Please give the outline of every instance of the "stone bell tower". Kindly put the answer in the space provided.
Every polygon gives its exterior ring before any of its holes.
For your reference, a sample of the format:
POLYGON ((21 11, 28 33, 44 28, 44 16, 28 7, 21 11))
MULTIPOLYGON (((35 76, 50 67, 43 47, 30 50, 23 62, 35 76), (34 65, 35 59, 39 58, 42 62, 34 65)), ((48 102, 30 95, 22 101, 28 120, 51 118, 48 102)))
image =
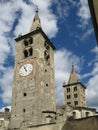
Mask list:
POLYGON ((67 104, 72 106, 75 107, 86 107, 86 100, 85 91, 86 87, 81 83, 77 74, 76 73, 74 66, 72 64, 72 69, 69 79, 68 84, 65 84, 63 85, 64 89, 64 101, 66 106, 67 104))
POLYGON ((54 120, 55 116, 56 107, 55 102, 54 81, 54 51, 55 47, 54 46, 43 31, 41 27, 41 24, 40 19, 38 14, 38 10, 37 10, 29 33, 18 37, 14 40, 17 42, 16 47, 16 56, 15 63, 14 78, 12 94, 12 109, 11 114, 10 129, 16 128, 17 129, 24 125, 28 126, 31 125, 35 126, 38 125, 48 123, 54 120))

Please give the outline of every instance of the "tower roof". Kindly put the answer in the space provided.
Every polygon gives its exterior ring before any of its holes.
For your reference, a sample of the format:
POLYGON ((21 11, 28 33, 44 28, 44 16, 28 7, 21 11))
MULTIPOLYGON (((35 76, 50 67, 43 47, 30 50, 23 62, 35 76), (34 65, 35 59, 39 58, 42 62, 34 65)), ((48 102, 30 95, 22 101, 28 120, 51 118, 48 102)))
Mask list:
POLYGON ((69 84, 76 83, 80 81, 78 76, 75 70, 74 65, 72 65, 72 68, 70 76, 68 83, 69 84))
POLYGON ((37 29, 37 28, 41 28, 41 24, 38 12, 38 8, 37 7, 36 12, 31 26, 30 31, 31 32, 37 29))

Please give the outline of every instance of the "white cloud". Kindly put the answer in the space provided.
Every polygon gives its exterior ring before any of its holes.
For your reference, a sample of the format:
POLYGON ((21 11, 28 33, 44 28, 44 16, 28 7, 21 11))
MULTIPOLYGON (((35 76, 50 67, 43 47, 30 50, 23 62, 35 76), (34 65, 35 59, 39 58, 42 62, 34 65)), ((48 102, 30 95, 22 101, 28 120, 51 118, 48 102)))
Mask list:
POLYGON ((55 52, 55 81, 56 79, 55 83, 56 81, 55 87, 56 85, 56 92, 57 104, 61 105, 62 104, 64 103, 64 94, 63 87, 62 87, 64 82, 66 82, 67 84, 69 76, 71 71, 72 63, 73 62, 78 73, 80 71, 80 67, 78 66, 80 66, 80 62, 79 57, 72 53, 72 52, 65 50, 67 49, 62 49, 55 52))
POLYGON ((92 34, 93 30, 93 28, 88 29, 83 35, 82 34, 81 40, 85 40, 86 39, 92 34))
POLYGON ((94 106, 98 107, 98 85, 97 87, 98 81, 98 74, 96 75, 95 75, 89 80, 88 84, 87 93, 87 97, 88 105, 90 106, 94 106))
POLYGON ((1 90, 2 88, 3 93, 0 94, 0 96, 2 99, 4 103, 9 104, 11 103, 12 87, 13 75, 13 68, 9 67, 7 68, 5 68, 4 72, 3 70, 3 75, 1 79, 0 80, 1 90))
MULTIPOLYGON (((56 34, 58 30, 57 24, 57 20, 55 16, 52 12, 50 8, 51 4, 52 4, 51 0, 46 0, 48 1, 43 0, 39 1, 40 0, 31 0, 32 5, 31 3, 31 5, 27 5, 26 3, 20 3, 20 1, 19 0, 17 1, 21 4, 18 5, 24 5, 20 7, 22 11, 22 16, 20 17, 18 26, 17 26, 15 31, 14 32, 15 34, 19 34, 22 32, 25 33, 27 33, 28 32, 30 28, 32 23, 31 22, 33 19, 35 13, 35 9, 36 5, 38 6, 39 10, 39 15, 41 19, 42 27, 46 34, 51 38, 51 37, 55 37, 56 34), (21 29, 21 32, 20 31, 21 29)), ((15 1, 14 5, 15 3, 15 7, 17 3, 15 1)))
POLYGON ((78 5, 77 4, 77 1, 73 0, 67 0, 74 6, 78 5))
POLYGON ((92 106, 96 106, 94 107, 98 108, 98 48, 97 47, 93 49, 92 52, 96 54, 96 58, 94 60, 94 66, 90 73, 91 78, 89 80, 87 84, 88 88, 87 89, 87 99, 88 105, 92 107, 92 106))
POLYGON ((90 53, 95 53, 96 54, 95 59, 94 59, 87 65, 90 66, 91 66, 92 64, 93 68, 89 70, 89 73, 87 73, 81 76, 82 79, 86 79, 87 77, 88 80, 86 85, 87 87, 86 91, 87 103, 88 107, 95 108, 98 110, 98 99, 97 101, 98 97, 98 93, 97 95, 98 91, 98 47, 96 47, 90 51, 92 52, 90 53))
POLYGON ((83 28, 88 25, 88 22, 91 16, 90 17, 90 13, 88 5, 88 1, 86 0, 80 0, 79 3, 79 9, 77 13, 77 15, 80 19, 78 20, 80 20, 80 24, 78 26, 83 28))
POLYGON ((73 0, 60 0, 62 1, 57 0, 53 0, 53 6, 55 6, 55 12, 59 20, 59 22, 65 21, 67 16, 69 15, 71 7, 76 4, 73 0), (70 5, 70 6, 69 7, 69 5, 70 5))
POLYGON ((96 47, 90 51, 94 53, 96 54, 95 62, 98 62, 98 47, 96 47))

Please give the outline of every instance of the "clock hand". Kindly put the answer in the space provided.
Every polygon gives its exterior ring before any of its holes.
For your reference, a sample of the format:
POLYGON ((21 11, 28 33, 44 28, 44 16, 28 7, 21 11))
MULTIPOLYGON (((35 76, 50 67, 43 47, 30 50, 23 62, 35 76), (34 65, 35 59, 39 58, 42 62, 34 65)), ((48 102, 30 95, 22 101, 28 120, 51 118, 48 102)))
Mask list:
POLYGON ((25 66, 24 67, 24 68, 27 73, 27 70, 25 66))

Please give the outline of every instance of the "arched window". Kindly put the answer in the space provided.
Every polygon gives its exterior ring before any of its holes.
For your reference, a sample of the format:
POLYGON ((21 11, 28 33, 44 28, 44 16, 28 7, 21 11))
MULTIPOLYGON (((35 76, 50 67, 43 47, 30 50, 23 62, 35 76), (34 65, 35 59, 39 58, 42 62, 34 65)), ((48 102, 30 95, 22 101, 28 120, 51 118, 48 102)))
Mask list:
POLYGON ((73 112, 73 118, 76 119, 76 112, 73 112))
POLYGON ((46 49, 49 50, 49 45, 47 43, 46 49))
POLYGON ((26 40, 24 40, 24 46, 28 46, 28 41, 26 40))
POLYGON ((28 57, 28 51, 26 50, 24 50, 24 56, 25 58, 28 57))
POLYGON ((48 51, 47 53, 47 49, 46 51, 45 49, 44 56, 47 61, 50 57, 48 51))
POLYGON ((31 36, 29 39, 29 44, 32 44, 33 42, 33 38, 31 36))
POLYGON ((25 49, 24 52, 24 57, 26 58, 33 55, 33 49, 31 48, 27 49, 25 49))
POLYGON ((88 112, 85 113, 87 118, 89 116, 89 112, 88 112))
POLYGON ((44 45, 47 50, 49 50, 49 46, 47 42, 45 41, 44 45))
POLYGON ((29 50, 29 56, 32 56, 33 55, 33 51, 31 47, 29 50))
POLYGON ((27 38, 29 39, 25 39, 23 43, 25 47, 25 50, 23 51, 24 55, 24 58, 26 58, 33 55, 33 50, 31 45, 33 42, 33 38, 31 37, 27 38), (31 46, 31 47, 30 48, 30 46, 31 46))

